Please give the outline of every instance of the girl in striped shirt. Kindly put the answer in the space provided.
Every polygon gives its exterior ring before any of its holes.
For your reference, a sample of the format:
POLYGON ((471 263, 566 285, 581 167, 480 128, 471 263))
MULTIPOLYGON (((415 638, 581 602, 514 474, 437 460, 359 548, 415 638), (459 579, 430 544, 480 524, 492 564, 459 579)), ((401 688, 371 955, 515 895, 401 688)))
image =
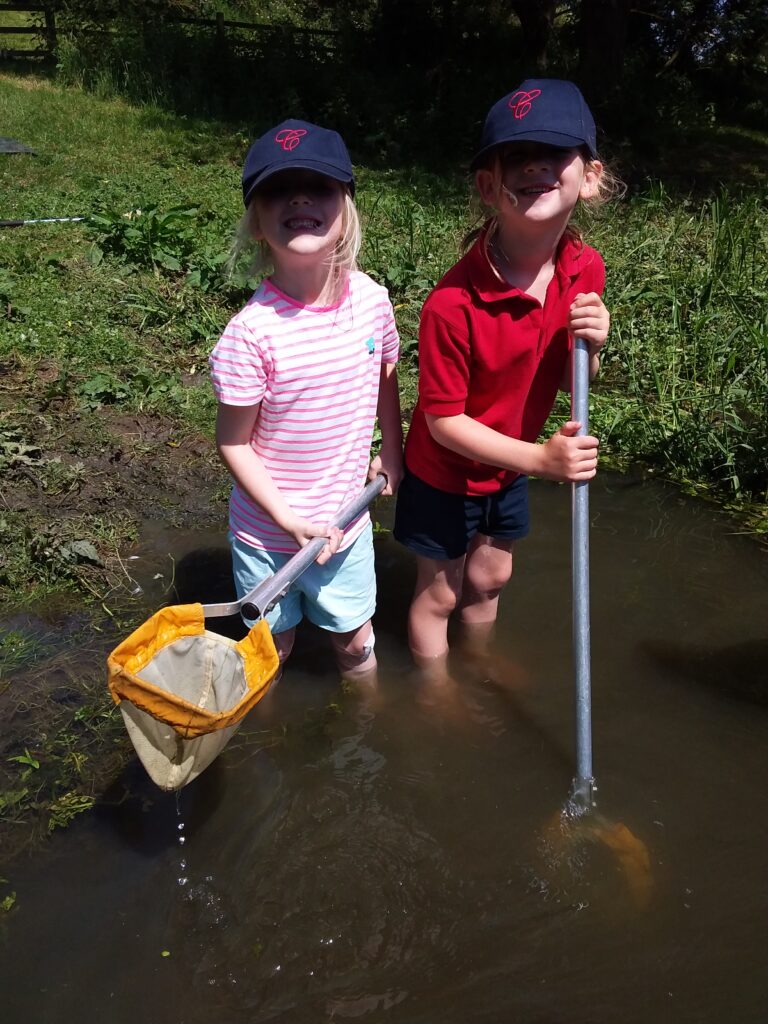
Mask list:
POLYGON ((243 170, 243 195, 246 212, 240 230, 258 243, 272 270, 243 309, 227 325, 210 358, 213 385, 219 404, 216 430, 217 448, 234 481, 230 504, 230 538, 238 597, 245 595, 315 536, 328 537, 322 553, 267 616, 282 663, 291 651, 296 627, 303 616, 330 633, 338 665, 345 676, 369 676, 376 667, 371 621, 376 595, 371 523, 367 511, 343 532, 326 526, 338 510, 359 493, 367 480, 382 471, 388 482, 383 494, 394 494, 402 474, 402 438, 396 367, 400 347, 392 307, 385 290, 355 268, 361 229, 353 200, 355 184, 348 152, 339 134, 304 121, 288 120, 265 133, 250 148, 243 170), (381 453, 370 462, 370 445, 377 416, 382 436, 381 453))

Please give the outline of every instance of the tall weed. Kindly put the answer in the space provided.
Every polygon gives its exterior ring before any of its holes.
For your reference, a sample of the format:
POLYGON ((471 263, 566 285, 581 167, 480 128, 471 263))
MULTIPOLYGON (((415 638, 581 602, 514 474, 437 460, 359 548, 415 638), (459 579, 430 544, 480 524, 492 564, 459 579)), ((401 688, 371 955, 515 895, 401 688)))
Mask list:
POLYGON ((611 406, 610 413, 597 414, 608 428, 607 441, 623 458, 646 458, 683 481, 707 481, 733 495, 764 499, 768 482, 765 454, 768 444, 768 312, 764 260, 768 235, 765 204, 757 195, 736 199, 725 192, 699 204, 675 203, 662 192, 636 199, 616 211, 608 224, 602 226, 599 244, 607 260, 610 281, 608 301, 613 313, 613 338, 606 357, 605 385, 596 404, 611 406))

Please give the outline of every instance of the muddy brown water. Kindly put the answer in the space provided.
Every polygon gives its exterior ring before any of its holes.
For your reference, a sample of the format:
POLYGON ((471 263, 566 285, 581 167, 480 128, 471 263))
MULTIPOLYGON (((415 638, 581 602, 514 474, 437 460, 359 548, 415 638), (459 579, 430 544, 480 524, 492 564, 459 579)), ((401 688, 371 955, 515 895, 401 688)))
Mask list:
MULTIPOLYGON (((503 597, 495 686, 470 665, 457 665, 460 698, 447 708, 421 700, 404 641, 404 617, 413 574, 408 558, 387 535, 377 539, 381 607, 376 628, 381 669, 379 697, 373 700, 340 691, 321 637, 307 630, 275 696, 253 713, 218 762, 176 798, 155 790, 138 765, 130 765, 95 811, 58 835, 39 856, 12 868, 18 909, 0 922, 0 1017, 5 1024, 133 1023, 315 1024, 337 1020, 562 1024, 765 1022, 768 1012, 768 885, 768 673, 768 563, 764 551, 733 533, 729 520, 665 487, 605 475, 592 488, 592 630, 595 767, 600 808, 595 827, 563 836, 551 831, 569 789, 573 760, 573 706, 570 652, 569 497, 565 487, 533 485, 533 535, 518 548, 515 582, 503 597), (639 843, 628 851, 607 840, 623 825, 639 843)), ((145 536, 134 571, 151 596, 152 577, 171 549, 187 587, 219 588, 226 573, 220 552, 195 556, 203 540, 154 528, 145 536)))

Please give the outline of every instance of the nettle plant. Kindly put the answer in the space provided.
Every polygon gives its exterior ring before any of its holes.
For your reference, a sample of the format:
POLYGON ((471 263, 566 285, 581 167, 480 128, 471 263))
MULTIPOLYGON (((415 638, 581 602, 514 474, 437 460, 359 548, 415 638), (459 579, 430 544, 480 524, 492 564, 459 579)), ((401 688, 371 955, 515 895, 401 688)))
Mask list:
POLYGON ((171 271, 181 272, 194 250, 199 229, 198 218, 199 210, 195 207, 174 207, 164 211, 153 207, 145 210, 134 210, 127 214, 103 211, 91 215, 87 224, 97 232, 98 240, 94 245, 93 254, 96 262, 106 253, 128 261, 140 267, 164 268, 171 271))
POLYGON ((123 213, 105 210, 92 214, 88 219, 87 226, 95 236, 90 255, 91 264, 97 265, 107 256, 120 259, 139 268, 149 268, 157 274, 184 275, 185 283, 204 292, 219 290, 229 284, 226 272, 229 251, 214 229, 215 214, 197 207, 177 206, 163 210, 154 206, 123 213))

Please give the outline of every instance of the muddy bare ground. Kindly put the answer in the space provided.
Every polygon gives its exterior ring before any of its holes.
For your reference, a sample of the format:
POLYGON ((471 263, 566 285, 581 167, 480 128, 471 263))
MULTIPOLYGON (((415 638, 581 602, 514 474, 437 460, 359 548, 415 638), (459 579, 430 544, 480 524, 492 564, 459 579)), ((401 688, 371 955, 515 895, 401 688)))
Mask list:
MULTIPOLYGON (((47 398, 52 390, 41 366, 32 385, 11 367, 0 368, 0 722, 0 865, 37 846, 53 828, 64 826, 99 799, 114 782, 131 756, 119 715, 106 692, 105 655, 151 611, 137 606, 129 563, 124 560, 148 521, 185 529, 209 528, 225 534, 228 481, 209 436, 181 426, 169 416, 131 413, 108 407, 84 411, 62 397, 47 398), (28 401, 19 401, 25 388, 28 401)), ((162 604, 178 599, 172 578, 162 604)))

